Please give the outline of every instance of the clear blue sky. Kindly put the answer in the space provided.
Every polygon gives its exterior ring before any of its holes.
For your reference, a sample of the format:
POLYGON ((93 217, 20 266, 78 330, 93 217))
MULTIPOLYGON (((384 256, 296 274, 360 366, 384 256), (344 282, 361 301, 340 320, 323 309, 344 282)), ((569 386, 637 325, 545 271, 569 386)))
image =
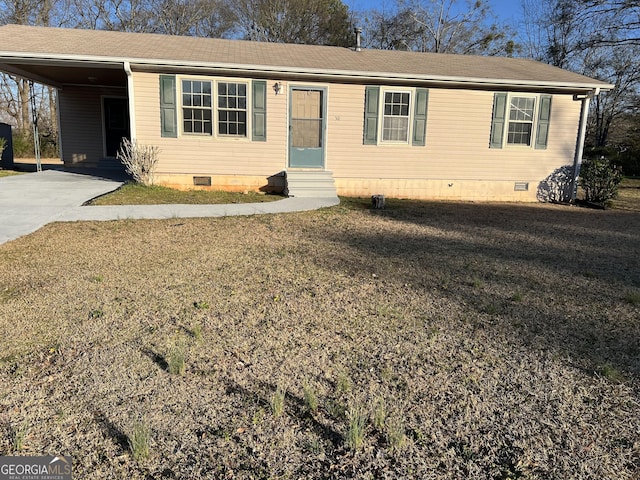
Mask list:
POLYGON ((497 17, 501 20, 515 28, 517 24, 522 18, 522 6, 520 0, 489 0, 493 10, 497 17))
MULTIPOLYGON (((522 14, 521 0, 488 0, 491 7, 498 20, 507 24, 515 30, 521 20, 522 14)), ((395 4, 395 0, 343 0, 346 5, 353 10, 379 9, 380 10, 385 9, 390 10, 394 8, 395 4)), ((465 8, 466 4, 465 0, 457 0, 461 8, 465 8)))

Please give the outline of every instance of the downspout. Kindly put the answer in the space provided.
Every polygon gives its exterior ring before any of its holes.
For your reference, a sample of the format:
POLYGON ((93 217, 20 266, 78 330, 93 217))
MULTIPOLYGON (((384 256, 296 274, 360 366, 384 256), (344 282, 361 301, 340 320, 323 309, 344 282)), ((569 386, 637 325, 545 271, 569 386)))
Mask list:
POLYGON ((598 88, 585 95, 574 96, 575 99, 581 99, 581 112, 578 137, 577 140, 573 168, 573 174, 571 184, 571 196, 570 200, 573 204, 576 200, 577 186, 578 180, 582 163, 582 158, 584 151, 584 146, 589 108, 591 99, 599 94, 599 88, 598 88))
POLYGON ((136 128, 135 113, 134 90, 133 77, 131 68, 129 62, 124 62, 124 69, 126 73, 127 77, 128 104, 129 114, 129 119, 130 139, 133 144, 136 140, 136 128))

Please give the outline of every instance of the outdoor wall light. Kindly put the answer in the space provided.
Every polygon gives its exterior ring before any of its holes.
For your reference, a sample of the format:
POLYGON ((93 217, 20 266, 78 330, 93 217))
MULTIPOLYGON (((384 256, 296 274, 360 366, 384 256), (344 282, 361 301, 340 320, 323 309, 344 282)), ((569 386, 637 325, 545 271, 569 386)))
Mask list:
POLYGON ((279 95, 282 91, 282 85, 280 82, 276 82, 273 86, 273 89, 276 95, 279 95))

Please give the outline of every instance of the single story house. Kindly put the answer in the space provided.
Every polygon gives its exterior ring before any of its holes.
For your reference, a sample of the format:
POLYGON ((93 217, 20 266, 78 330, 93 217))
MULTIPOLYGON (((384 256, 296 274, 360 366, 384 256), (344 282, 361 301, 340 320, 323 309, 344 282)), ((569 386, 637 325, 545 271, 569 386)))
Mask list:
POLYGON ((184 188, 203 187, 236 190, 286 188, 289 194, 314 196, 327 193, 359 196, 377 194, 404 198, 509 201, 561 200, 569 198, 582 153, 589 99, 612 85, 532 60, 269 43, 103 31, 7 25, 0 27, 0 69, 57 88, 61 156, 67 168, 96 169, 116 165, 115 156, 123 136, 160 149, 156 182, 184 188))

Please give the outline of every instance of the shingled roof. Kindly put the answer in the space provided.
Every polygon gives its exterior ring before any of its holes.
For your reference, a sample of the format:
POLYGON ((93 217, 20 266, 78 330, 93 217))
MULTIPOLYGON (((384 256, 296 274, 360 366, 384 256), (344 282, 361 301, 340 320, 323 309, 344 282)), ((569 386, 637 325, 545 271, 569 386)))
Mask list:
POLYGON ((560 88, 575 91, 612 88, 609 84, 529 59, 457 55, 364 49, 360 51, 339 47, 272 43, 106 31, 7 25, 0 27, 0 67, 18 62, 26 65, 30 62, 73 62, 90 65, 129 62, 132 67, 148 68, 198 68, 242 72, 278 73, 282 75, 315 76, 320 78, 341 77, 352 79, 410 81, 423 83, 483 85, 509 85, 527 88, 560 88))

